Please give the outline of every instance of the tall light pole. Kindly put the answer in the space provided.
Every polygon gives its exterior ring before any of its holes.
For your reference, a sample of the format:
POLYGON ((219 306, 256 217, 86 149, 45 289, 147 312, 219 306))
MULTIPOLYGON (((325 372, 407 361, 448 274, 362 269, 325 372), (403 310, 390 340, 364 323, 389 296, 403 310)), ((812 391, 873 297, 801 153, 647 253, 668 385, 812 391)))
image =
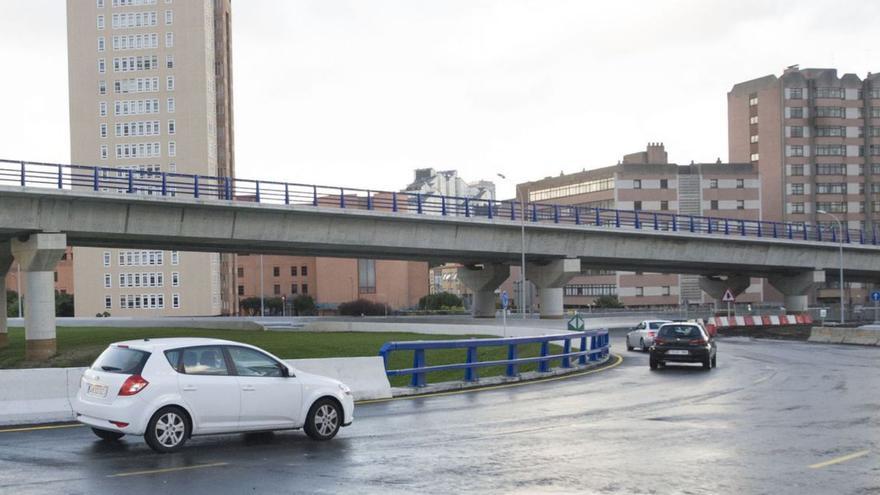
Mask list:
MULTIPOLYGON (((515 203, 518 199, 520 202, 521 210, 520 216, 521 236, 521 261, 520 284, 520 308, 523 320, 527 318, 526 311, 526 281, 525 272, 526 272, 525 257, 525 194, 523 194, 523 198, 520 200, 518 189, 515 184, 515 203)), ((504 174, 498 173, 496 175, 502 179, 507 181, 507 177, 504 174)))
POLYGON ((260 283, 260 307, 261 317, 265 317, 264 292, 264 285, 263 262, 263 256, 261 253, 259 263, 260 267, 259 272, 260 270, 260 275, 259 279, 260 283))
POLYGON ((833 218, 836 223, 837 223, 839 231, 838 239, 839 243, 839 279, 840 301, 840 323, 845 324, 845 299, 844 286, 843 263, 843 249, 844 235, 842 223, 838 217, 831 213, 821 209, 816 212, 818 213, 827 215, 833 218))

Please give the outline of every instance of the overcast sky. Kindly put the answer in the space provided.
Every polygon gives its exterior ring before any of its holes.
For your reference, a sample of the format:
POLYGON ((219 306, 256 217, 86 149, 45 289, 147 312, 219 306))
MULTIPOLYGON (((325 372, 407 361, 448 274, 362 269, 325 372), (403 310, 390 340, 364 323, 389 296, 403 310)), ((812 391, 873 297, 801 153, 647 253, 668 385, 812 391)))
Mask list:
MULTIPOLYGON (((663 0, 568 1, 558 0, 233 0, 233 37, 236 159, 238 176, 381 189, 401 189, 411 180, 413 168, 457 169, 466 180, 491 179, 500 171, 517 182, 614 164, 625 153, 642 150, 648 141, 664 141, 673 162, 727 160, 726 93, 734 83, 781 71, 787 66, 832 67, 861 75, 880 69, 876 46, 880 3, 874 0, 663 0)), ((65 5, 64 0, 2 0, 0 31, 0 158, 69 162, 69 140, 65 5)), ((512 195, 512 185, 498 184, 501 196, 512 195)))

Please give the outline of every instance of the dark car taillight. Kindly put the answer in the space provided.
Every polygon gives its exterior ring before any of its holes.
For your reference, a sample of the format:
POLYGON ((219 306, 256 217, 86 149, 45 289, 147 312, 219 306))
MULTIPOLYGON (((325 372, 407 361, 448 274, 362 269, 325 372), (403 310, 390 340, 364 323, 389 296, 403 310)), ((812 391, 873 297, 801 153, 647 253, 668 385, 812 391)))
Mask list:
POLYGON ((131 396, 137 394, 149 384, 141 375, 130 375, 122 385, 118 393, 119 396, 131 396))
POLYGON ((706 345, 707 343, 707 341, 703 339, 693 339, 689 341, 689 344, 694 345, 706 345))
POLYGON ((657 337, 654 340, 654 344, 657 345, 663 345, 667 342, 664 339, 657 337))

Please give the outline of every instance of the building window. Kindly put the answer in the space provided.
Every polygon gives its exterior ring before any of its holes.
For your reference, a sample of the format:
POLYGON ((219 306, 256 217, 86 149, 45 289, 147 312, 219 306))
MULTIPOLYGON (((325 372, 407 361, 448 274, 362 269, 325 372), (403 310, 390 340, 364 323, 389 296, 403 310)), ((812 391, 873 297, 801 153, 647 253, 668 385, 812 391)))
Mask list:
POLYGON ((617 288, 615 284, 571 284, 564 287, 564 296, 590 296, 617 295, 617 288))
POLYGON ((529 201, 538 201, 602 191, 614 189, 614 178, 603 178, 572 184, 533 191, 529 191, 529 201))
POLYGON ((106 73, 106 62, 104 58, 99 58, 98 61, 98 72, 102 74, 106 73))
POLYGON ((789 99, 796 99, 798 100, 803 99, 803 88, 790 88, 789 91, 789 99))
POLYGON ((109 149, 107 145, 101 145, 100 148, 100 157, 103 161, 104 160, 108 159, 109 151, 109 149))
POLYGON ((97 18, 97 29, 100 30, 104 30, 105 28, 105 19, 104 15, 98 15, 97 18))
POLYGON ((175 266, 180 264, 179 263, 179 252, 177 251, 172 251, 171 254, 171 264, 175 266))
POLYGON ((759 118, 758 120, 758 116, 751 116, 749 120, 749 123, 752 124, 758 124, 759 118))
POLYGON ((750 142, 753 143, 758 143, 759 141, 759 135, 755 134, 750 136, 750 142))
POLYGON ((790 165, 790 175, 793 176, 803 176, 804 174, 804 165, 802 164, 797 164, 793 165, 790 165))
POLYGON ((106 123, 103 123, 99 124, 99 134, 101 138, 107 138, 108 130, 107 124, 106 123))
POLYGON ((105 38, 102 36, 97 38, 98 52, 104 52, 106 43, 105 38))
POLYGON ((665 210, 669 210, 669 202, 666 200, 664 200, 660 202, 660 210, 667 211, 665 210))
POLYGON ((179 309, 181 304, 180 295, 179 293, 176 293, 172 294, 172 308, 177 309, 179 309))
POLYGON ((710 203, 710 209, 713 210, 719 210, 719 201, 717 200, 711 200, 710 203))
POLYGON ((801 145, 793 145, 789 146, 789 156, 798 157, 803 157, 804 155, 804 147, 801 145))
POLYGON ((660 182, 660 188, 663 189, 668 189, 668 179, 661 179, 660 182))
POLYGON ((710 188, 715 189, 716 189, 720 186, 719 185, 718 179, 710 179, 710 188))
POLYGON ((816 98, 833 98, 840 99, 844 98, 844 89, 837 87, 820 87, 816 89, 816 98))
POLYGON ((169 69, 173 69, 174 67, 174 56, 172 55, 166 55, 166 68, 169 69))
POLYGON ((280 267, 275 266, 274 268, 273 266, 273 276, 275 277, 279 277, 280 275, 280 267))
POLYGON ((846 127, 842 126, 817 126, 816 129, 816 137, 846 137, 846 127))
POLYGON ((167 124, 168 130, 168 134, 171 135, 175 135, 176 133, 176 121, 172 119, 170 120, 169 120, 167 124))
POLYGON ((176 155, 176 142, 172 141, 168 142, 168 156, 171 157, 175 157, 176 155))
POLYGON ((662 286, 662 291, 661 295, 664 296, 670 296, 671 294, 671 287, 669 286, 662 286))
POLYGON ((759 155, 758 153, 754 153, 750 155, 750 160, 753 162, 755 162, 759 160, 759 155))
POLYGON ((166 77, 166 90, 169 91, 174 91, 175 84, 174 83, 174 76, 170 75, 166 77))
POLYGON ((644 287, 636 287, 635 289, 635 293, 636 297, 644 297, 644 287))
POLYGON ((365 259, 358 259, 358 293, 376 293, 376 281, 375 260, 365 259))
POLYGON ((841 144, 836 144, 832 145, 816 145, 816 156, 846 156, 846 146, 841 144))
POLYGON ((172 287, 179 287, 180 285, 180 273, 178 272, 173 272, 171 273, 172 281, 172 287))
POLYGON ((104 301, 104 305, 105 309, 112 309, 112 297, 108 295, 105 295, 104 301))
MULTIPOLYGON (((302 284, 301 289, 302 287, 302 294, 307 295, 309 292, 308 285, 306 284, 302 284)), ((878 204, 880 204, 879 202, 878 204)))
POLYGON ((744 179, 740 178, 736 179, 736 188, 739 189, 743 189, 744 187, 744 179))
POLYGON ((175 103, 175 98, 171 97, 167 99, 167 112, 170 113, 175 113, 175 108, 176 110, 175 103))
POLYGON ((174 37, 173 33, 169 32, 167 32, 165 36, 165 47, 168 48, 172 48, 174 44, 174 37))
POLYGON ((104 288, 112 288, 112 279, 111 274, 105 272, 104 277, 104 288))
POLYGON ((108 251, 104 251, 103 254, 103 266, 106 267, 110 267, 111 265, 111 253, 108 251))
POLYGON ((791 126, 790 129, 790 133, 791 137, 797 138, 801 138, 804 137, 804 130, 803 126, 791 126))
POLYGON ((846 164, 816 164, 816 175, 846 175, 846 164))
POLYGON ((292 277, 296 277, 297 275, 297 267, 295 266, 291 266, 290 269, 290 274, 292 277))
POLYGON ((791 194, 794 195, 803 195, 804 193, 804 184, 800 183, 792 183, 791 186, 791 194))
POLYGON ((842 118, 845 116, 845 108, 836 106, 816 106, 816 117, 842 118))
POLYGON ((101 80, 98 85, 99 95, 106 95, 107 91, 107 87, 106 82, 105 80, 101 80))
POLYGON ((303 277, 307 276, 308 274, 307 266, 302 266, 300 272, 303 277))
POLYGON ((279 295, 281 294, 280 285, 278 284, 274 284, 273 287, 273 294, 275 295, 279 295))
POLYGON ((105 0, 96 0, 96 5, 98 9, 101 9, 105 7, 105 0))
POLYGON ((790 110, 790 118, 795 119, 800 119, 804 118, 804 114, 803 107, 791 107, 790 110))
POLYGON ((816 194, 846 194, 847 188, 846 183, 816 183, 816 194))
POLYGON ((795 214, 803 214, 805 210, 804 205, 804 203, 800 202, 794 202, 796 203, 791 203, 791 212, 795 214))
POLYGON ((752 96, 749 100, 749 106, 754 106, 758 105, 758 97, 756 96, 752 96))
POLYGON ((634 180, 633 181, 633 189, 641 189, 642 187, 642 183, 640 179, 636 179, 634 180))
POLYGON ((294 295, 298 293, 298 285, 296 284, 291 284, 291 294, 295 294, 294 295))
POLYGON ((736 205, 737 210, 743 210, 745 207, 744 200, 737 200, 737 207, 736 205))
POLYGON ((641 210, 642 208, 642 201, 638 200, 636 201, 634 201, 634 210, 641 210))
POLYGON ((237 277, 241 278, 244 277, 244 268, 242 267, 238 267, 237 270, 237 277))
POLYGON ((243 285, 238 285, 237 288, 237 292, 239 296, 241 296, 245 295, 245 289, 243 285))
POLYGON ((173 21, 173 11, 169 10, 165 10, 165 24, 168 25, 172 25, 173 21))

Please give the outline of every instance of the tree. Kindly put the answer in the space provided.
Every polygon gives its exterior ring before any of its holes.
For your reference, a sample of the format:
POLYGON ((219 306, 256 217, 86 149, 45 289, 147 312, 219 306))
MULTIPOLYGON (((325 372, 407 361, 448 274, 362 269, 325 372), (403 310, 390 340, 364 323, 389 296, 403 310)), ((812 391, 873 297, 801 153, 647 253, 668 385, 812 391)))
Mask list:
POLYGON ((18 317, 18 295, 16 291, 9 290, 6 297, 7 301, 7 306, 6 308, 8 317, 18 317))
POLYGON ((316 312, 316 304, 311 295, 300 294, 292 299, 292 306, 294 315, 299 316, 314 315, 316 312))
POLYGON ((441 293, 431 294, 422 297, 419 301, 419 309, 424 310, 437 310, 462 307, 463 306, 463 302, 461 298, 453 294, 446 292, 439 292, 441 293))
POLYGON ((625 306, 618 300, 617 296, 607 295, 603 295, 595 299, 594 303, 595 307, 600 308, 622 308, 625 306))
POLYGON ((381 316, 387 314, 392 310, 386 304, 374 302, 364 299, 359 299, 339 304, 338 308, 338 312, 340 315, 351 316, 381 316))
POLYGON ((260 298, 256 297, 251 297, 243 299, 239 302, 240 311, 245 314, 251 316, 259 315, 261 306, 260 302, 260 298))
POLYGON ((63 292, 55 291, 55 308, 56 316, 63 317, 74 317, 74 296, 63 292))

